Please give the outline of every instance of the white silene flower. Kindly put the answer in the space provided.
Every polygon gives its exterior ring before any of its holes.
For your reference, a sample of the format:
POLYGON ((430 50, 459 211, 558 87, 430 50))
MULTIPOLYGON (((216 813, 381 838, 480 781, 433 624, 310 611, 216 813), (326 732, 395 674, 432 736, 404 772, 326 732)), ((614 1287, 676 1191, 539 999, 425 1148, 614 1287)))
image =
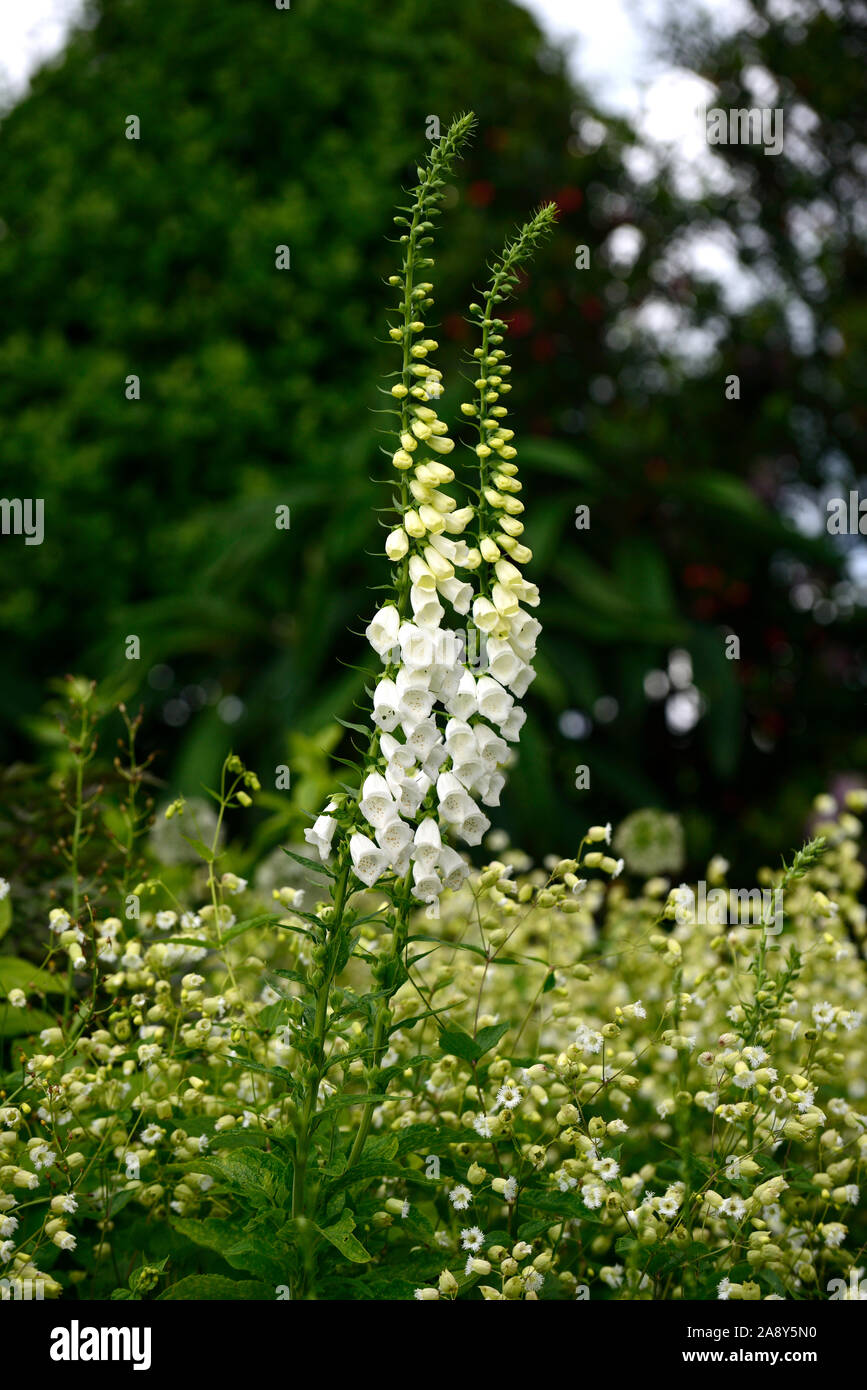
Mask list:
POLYGON ((462 1229, 460 1235, 462 1248, 472 1253, 477 1253, 482 1249, 484 1242, 484 1234, 478 1226, 473 1226, 475 1227, 462 1229))
POLYGON ((719 1213, 730 1217, 739 1222, 743 1220, 747 1210, 746 1205, 742 1198, 735 1196, 731 1196, 723 1199, 718 1208, 719 1213))
POLYGON ((616 1160, 610 1157, 595 1159, 592 1165, 593 1171, 597 1173, 603 1181, 610 1182, 618 1177, 620 1170, 619 1165, 616 1160))
POLYGON ((177 923, 177 914, 171 910, 163 910, 156 913, 154 920, 156 927, 160 930, 169 930, 177 923))
POLYGON ((18 988, 14 988, 8 991, 7 998, 8 1005, 13 1008, 22 1008, 26 1007, 27 1001, 26 995, 22 989, 18 988))
POLYGON ((813 1005, 812 1012, 812 1016, 816 1025, 820 1027, 829 1025, 833 1022, 836 1010, 834 1005, 825 1001, 819 1004, 813 1005))
POLYGON ((472 1201, 472 1194, 469 1188, 463 1185, 458 1185, 449 1191, 449 1199, 453 1207, 457 1211, 462 1211, 468 1209, 472 1201))
POLYGON ((581 1024, 576 1031, 574 1043, 585 1052, 595 1054, 601 1051, 604 1039, 602 1034, 581 1024))
POLYGON ((490 1119, 486 1114, 478 1114, 473 1120, 473 1127, 478 1135, 482 1138, 488 1139, 492 1137, 493 1131, 490 1119))
POLYGON ((520 1104, 523 1094, 520 1088, 509 1078, 500 1088, 497 1093, 496 1100, 496 1106, 509 1110, 513 1110, 520 1104))
POLYGON ((3 901, 8 895, 10 891, 10 883, 4 878, 0 876, 0 901, 3 901))
POLYGON ((833 1222, 823 1224, 820 1229, 826 1246, 831 1249, 838 1248, 844 1240, 847 1234, 847 1227, 841 1223, 833 1222))

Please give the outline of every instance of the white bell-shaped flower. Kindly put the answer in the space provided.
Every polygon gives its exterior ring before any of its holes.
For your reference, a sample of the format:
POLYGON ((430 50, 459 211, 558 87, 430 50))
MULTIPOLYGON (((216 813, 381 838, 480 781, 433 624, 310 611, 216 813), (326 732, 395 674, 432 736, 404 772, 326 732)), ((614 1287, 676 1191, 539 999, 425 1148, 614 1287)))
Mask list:
POLYGON ((415 833, 413 849, 411 853, 413 860, 423 868, 428 869, 435 867, 442 849, 442 841, 439 826, 436 820, 431 817, 427 817, 420 824, 415 833))
POLYGON ((370 645, 383 660, 387 660, 397 644, 398 631, 400 624, 400 619, 397 607, 393 604, 387 604, 380 608, 365 630, 366 637, 370 645))
POLYGON ((350 854, 355 874, 367 887, 372 887, 388 867, 388 857, 373 841, 363 834, 357 832, 350 837, 350 854))
POLYGON ((363 816, 373 827, 384 826, 395 814, 394 800, 386 780, 381 774, 373 773, 366 777, 362 787, 362 795, 359 806, 363 816))
POLYGON ((486 646, 487 661, 489 674, 502 684, 511 686, 513 680, 522 669, 524 664, 519 656, 513 650, 508 642, 502 641, 489 636, 486 646))
POLYGON ((485 718, 498 725, 502 725, 509 715, 514 705, 513 697, 508 693, 500 683, 490 676, 483 676, 477 683, 476 689, 479 713, 485 718))
POLYGON ((473 808, 473 804, 461 782, 450 772, 444 772, 438 777, 436 786, 440 813, 445 820, 455 824, 460 823, 473 808))
POLYGON ((526 712, 519 706, 515 705, 510 712, 507 719, 500 725, 502 736, 512 743, 519 740, 520 732, 527 718, 526 712))
POLYGON ((477 700, 475 679, 470 671, 464 670, 460 680, 456 694, 446 705, 448 712, 458 719, 466 719, 471 715, 477 712, 478 707, 477 700))
POLYGON ((470 802, 471 809, 456 827, 456 832, 468 845, 477 845, 490 827, 490 821, 472 801, 470 802))
POLYGON ((377 684, 374 691, 372 716, 374 721, 380 729, 389 732, 395 728, 400 716, 400 697, 394 682, 389 679, 384 679, 377 684))
MULTIPOLYGON (((401 873, 400 865, 408 859, 413 838, 412 827, 396 814, 385 824, 375 830, 376 841, 388 858, 390 866, 394 872, 401 873)), ((402 872, 406 872, 405 867, 402 872)))
POLYGON ((414 896, 421 901, 427 903, 433 902, 441 895, 443 887, 442 881, 433 869, 426 869, 416 861, 413 865, 413 878, 414 882, 413 891, 414 896))
POLYGON ((457 891, 468 876, 469 872, 469 866, 460 854, 454 849, 449 846, 443 846, 438 863, 438 867, 443 880, 443 886, 452 891, 457 891))
POLYGON ((312 826, 305 829, 304 834, 305 841, 317 849, 321 860, 325 861, 330 854, 333 837, 337 827, 337 819, 327 814, 320 814, 312 826))

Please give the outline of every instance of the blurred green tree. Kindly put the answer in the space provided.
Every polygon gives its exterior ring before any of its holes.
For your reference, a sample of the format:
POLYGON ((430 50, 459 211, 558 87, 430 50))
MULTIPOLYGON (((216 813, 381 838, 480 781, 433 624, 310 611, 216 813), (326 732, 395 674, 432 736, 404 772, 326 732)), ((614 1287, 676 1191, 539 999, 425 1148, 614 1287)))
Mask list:
MULTIPOLYGON (((864 272, 853 246, 829 256, 829 319, 845 337, 846 353, 798 355, 785 330, 791 287, 769 277, 748 313, 733 314, 717 289, 679 267, 674 251, 686 230, 738 215, 735 198, 681 195, 674 168, 639 169, 635 132, 598 111, 519 5, 478 0, 311 0, 287 12, 233 0, 96 0, 59 61, 41 70, 26 97, 5 115, 0 284, 6 330, 0 343, 3 495, 44 497, 46 540, 36 548, 8 536, 0 546, 0 617, 5 635, 0 712, 7 756, 22 753, 48 677, 68 668, 87 671, 120 697, 146 692, 178 788, 208 782, 231 740, 261 772, 289 761, 289 732, 313 737, 363 694, 363 643, 344 635, 363 626, 382 559, 372 503, 386 503, 376 437, 377 379, 393 365, 384 334, 391 206, 436 118, 473 107, 481 134, 456 183, 435 255, 447 398, 456 412, 472 273, 534 203, 553 196, 561 209, 558 233, 512 315, 517 419, 546 631, 521 760, 503 816, 519 843, 541 851, 557 821, 565 850, 590 819, 615 819, 641 804, 684 811, 689 857, 698 863, 718 831, 734 853, 748 840, 795 841, 808 795, 860 748, 863 621, 856 608, 832 630, 789 602, 792 585, 838 583, 842 561, 826 540, 801 536, 774 509, 781 485, 802 478, 794 436, 801 375, 818 365, 844 396, 864 345, 863 312, 838 323, 851 271, 864 272), (683 324, 713 329, 718 350, 698 365, 642 331, 639 311, 663 297, 683 324), (649 672, 669 671, 667 696, 650 701, 644 684, 649 672), (742 661, 725 660, 726 632, 741 635, 742 661), (726 401, 723 380, 740 371, 741 401, 726 401), (590 790, 576 789, 576 764, 590 767, 590 790), (276 529, 276 507, 291 508, 291 529, 276 529), (125 658, 130 635, 140 638, 141 660, 125 658), (288 246, 291 269, 276 269, 277 247, 288 246), (140 139, 126 139, 129 115, 138 117, 140 139), (590 530, 578 529, 578 507, 589 506, 590 530), (624 227, 640 248, 624 258, 624 227)), ((777 160, 752 156, 751 221, 781 217, 776 181, 791 164, 804 200, 825 186, 787 152, 777 160)), ((841 62, 852 75, 864 49, 838 54, 830 37, 827 64, 811 74, 811 104, 823 111, 838 101, 841 62)), ((685 60, 726 81, 737 50, 684 34, 685 60)), ((787 266, 790 232, 781 220, 769 257, 787 266)), ((778 44, 766 61, 783 67, 794 51, 778 44)))

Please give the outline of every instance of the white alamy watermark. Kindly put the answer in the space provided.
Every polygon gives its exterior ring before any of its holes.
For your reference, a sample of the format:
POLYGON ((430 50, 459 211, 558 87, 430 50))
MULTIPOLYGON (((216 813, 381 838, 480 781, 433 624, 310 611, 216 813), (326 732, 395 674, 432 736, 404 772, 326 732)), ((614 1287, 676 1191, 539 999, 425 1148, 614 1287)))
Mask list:
POLYGON ((783 150, 784 112, 782 108, 713 108, 699 107, 699 115, 708 145, 761 145, 765 155, 778 156, 783 150))
POLYGON ((5 535, 23 536, 25 545, 41 545, 44 538, 44 499, 1 498, 0 503, 0 534, 5 535))
POLYGON ((694 923, 705 925, 740 925, 764 929, 767 936, 779 935, 783 928, 783 892, 782 888, 766 889, 734 889, 717 887, 709 888, 703 879, 694 889, 684 883, 673 893, 674 917, 679 925, 694 923))
POLYGON ((94 1361, 131 1362, 134 1370, 148 1370, 151 1365, 151 1329, 147 1327, 109 1327, 81 1326, 78 1320, 73 1319, 68 1327, 61 1326, 53 1328, 51 1333, 50 1358, 54 1361, 94 1361))
POLYGON ((40 1278, 34 1279, 27 1278, 5 1277, 0 1279, 0 1301, 43 1301, 45 1296, 45 1280, 40 1278))
POLYGON ((862 499, 856 490, 849 490, 848 498, 834 497, 827 500, 826 507, 827 514, 826 529, 830 535, 867 535, 867 497, 862 499))

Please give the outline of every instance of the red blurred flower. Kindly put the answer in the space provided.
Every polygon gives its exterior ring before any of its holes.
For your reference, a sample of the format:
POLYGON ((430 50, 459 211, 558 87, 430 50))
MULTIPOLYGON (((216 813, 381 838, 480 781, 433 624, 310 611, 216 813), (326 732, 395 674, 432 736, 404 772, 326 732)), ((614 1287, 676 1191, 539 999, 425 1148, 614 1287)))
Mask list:
POLYGON ((505 318, 510 332, 515 337, 525 336, 532 329, 534 322, 533 314, 527 309, 518 309, 505 318))
POLYGON ((479 207, 487 207, 494 198, 495 190, 493 183, 483 180, 470 183, 467 193, 468 200, 473 205, 479 207))
POLYGON ((579 209, 583 202, 583 191, 575 186, 563 186, 554 196, 554 200, 560 210, 564 212, 570 212, 579 209))

